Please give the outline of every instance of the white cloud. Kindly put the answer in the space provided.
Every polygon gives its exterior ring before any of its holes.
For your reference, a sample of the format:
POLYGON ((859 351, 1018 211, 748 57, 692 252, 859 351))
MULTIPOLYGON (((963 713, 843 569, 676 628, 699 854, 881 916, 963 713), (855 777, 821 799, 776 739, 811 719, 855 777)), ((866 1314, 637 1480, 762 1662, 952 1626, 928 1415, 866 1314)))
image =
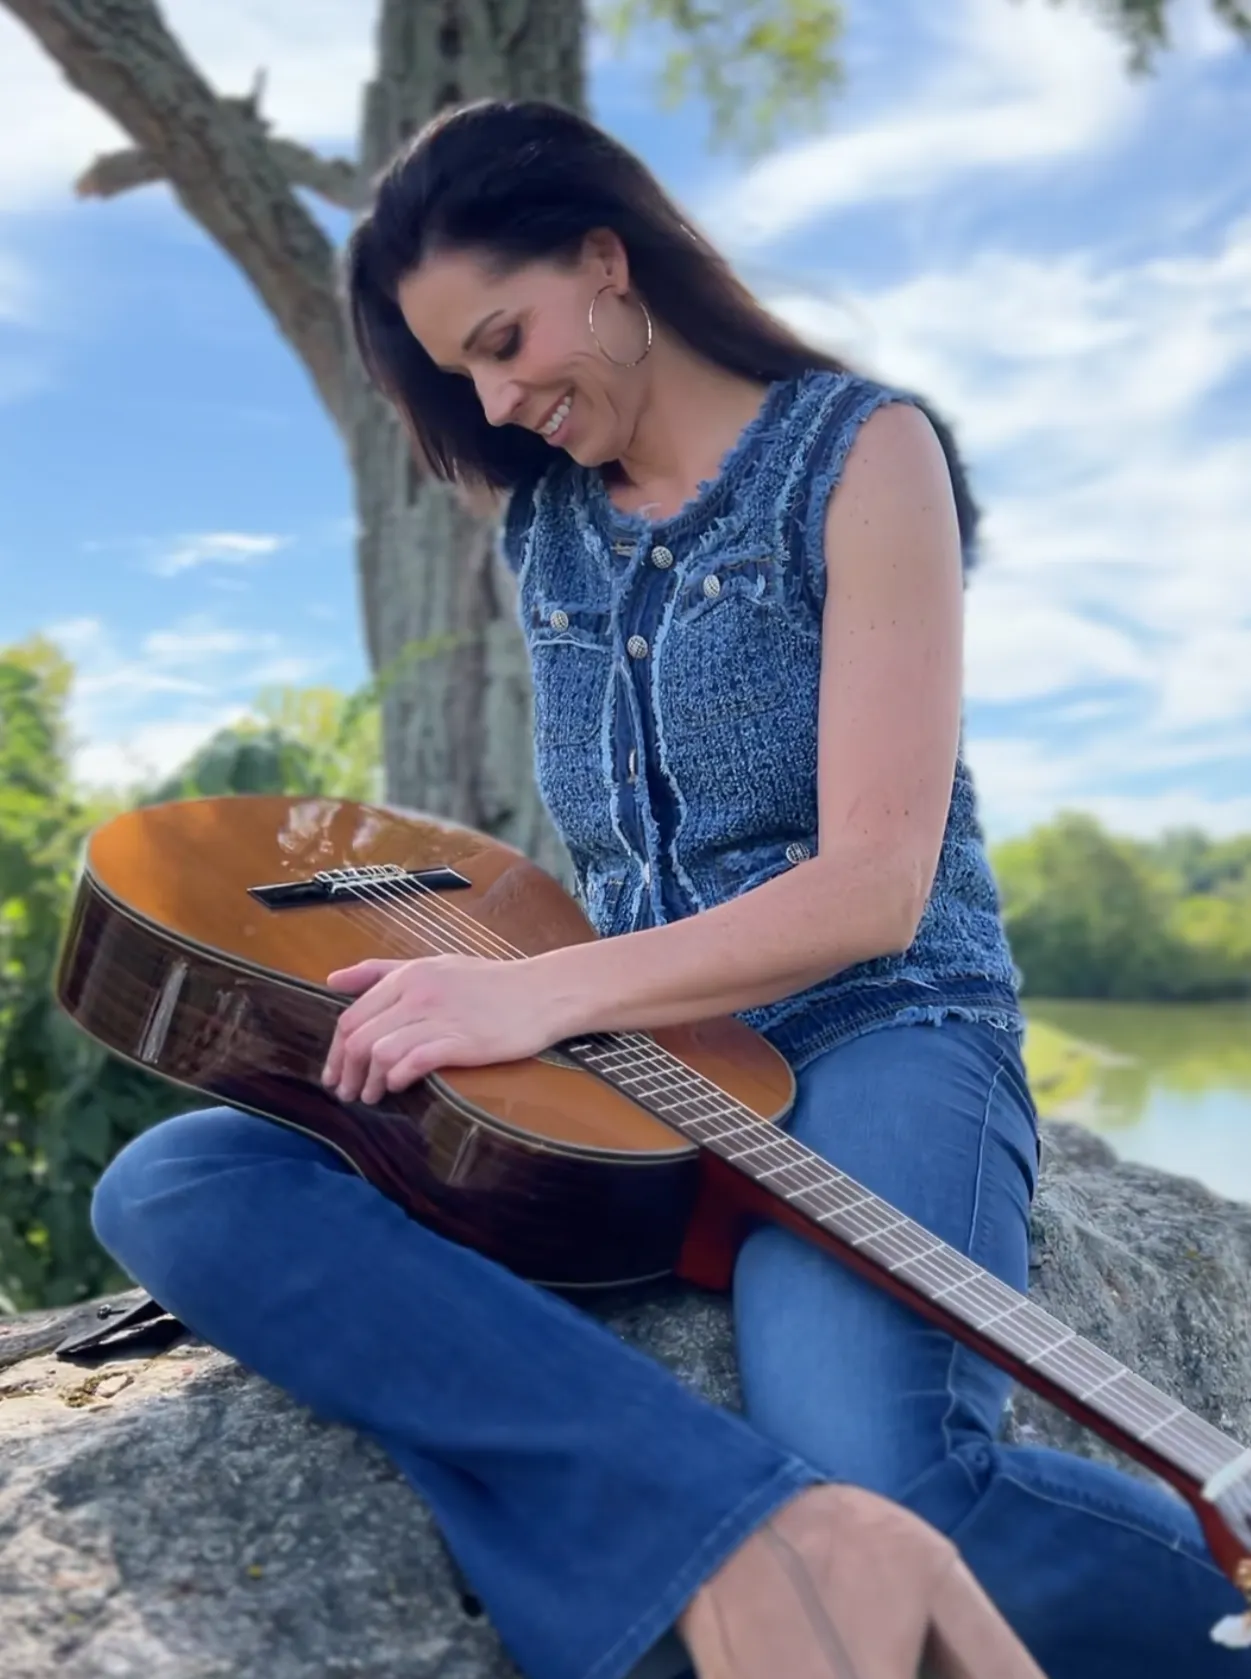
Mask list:
POLYGON ((720 239, 739 249, 790 233, 820 215, 856 204, 931 195, 968 171, 1009 170, 1087 156, 1118 137, 1145 96, 1125 76, 1123 51, 1108 30, 1078 8, 989 0, 960 0, 960 4, 927 10, 923 26, 930 35, 933 66, 920 89, 910 89, 864 122, 767 156, 704 209, 702 218, 720 239))
POLYGON ((1005 703, 1046 697, 1066 688, 1117 681, 1147 684, 1153 672, 1148 654, 1132 637, 1119 628, 1091 620, 1075 610, 1040 597, 1039 587, 1017 577, 996 575, 992 567, 979 578, 970 593, 966 618, 966 691, 977 700, 1005 703))
POLYGON ((1169 14, 1169 26, 1172 49, 1181 54, 1198 59, 1221 57, 1243 48, 1238 36, 1215 12, 1212 0, 1178 0, 1169 14))
POLYGON ((981 796, 983 820, 992 842, 1052 819, 1060 809, 1085 811, 1113 832, 1147 839, 1169 828, 1199 827, 1216 838, 1251 832, 1251 795, 1236 791, 1223 798, 1214 796, 1203 781, 1180 772, 1169 776, 1169 785, 1157 791, 1119 792, 1107 790, 1106 782, 1116 770, 1109 753, 1088 754, 1072 742, 1062 750, 1048 751, 1035 736, 970 738, 967 754, 981 796), (1097 770, 1100 760, 1105 768, 1104 785, 1097 770))
POLYGON ((274 650, 279 644, 279 638, 272 631, 257 635, 216 629, 201 619, 194 619, 179 628, 149 633, 142 642, 143 652, 155 661, 180 663, 191 660, 215 660, 225 655, 274 650))
MULTIPOLYGON (((280 132, 305 140, 350 147, 357 128, 361 85, 370 72, 375 7, 356 0, 297 0, 298 24, 293 28, 292 0, 166 0, 161 9, 172 32, 218 93, 237 96, 249 91, 258 68, 268 72, 262 110, 280 132)), ((73 181, 98 153, 128 145, 127 136, 89 100, 73 91, 34 37, 8 13, 0 9, 0 210, 26 209, 51 199, 67 199, 73 181)))
POLYGON ((208 563, 227 564, 245 564, 257 561, 285 546, 290 539, 284 536, 231 532, 217 532, 187 536, 179 539, 174 546, 157 555, 151 563, 151 569, 156 575, 169 577, 208 563))
POLYGON ((246 706, 206 709, 198 718, 167 722, 148 722, 130 731, 122 738, 92 740, 76 753, 73 766, 76 782, 85 787, 119 788, 168 777, 221 729, 238 724, 249 714, 246 706))
POLYGON ((837 307, 797 296, 772 300, 789 319, 886 380, 926 394, 954 421, 986 512, 983 567, 969 592, 966 685, 974 719, 990 726, 986 707, 1035 705, 1033 744, 972 741, 989 825, 998 829, 1035 820, 1068 801, 1133 826, 1188 817, 1226 833, 1245 813, 1242 791, 1251 786, 1251 435, 1226 391, 1251 379, 1251 219, 1243 219, 1183 256, 1132 261, 1086 248, 1048 259, 992 248, 872 292, 850 293, 837 307), (1065 699, 1095 702, 1080 719, 1065 699), (1212 789, 1228 784, 1231 797, 1221 802, 1212 789), (1157 790, 1139 794, 1146 775, 1157 790))
POLYGON ((309 680, 321 666, 315 658, 292 654, 274 632, 250 633, 227 629, 199 616, 143 636, 134 652, 122 648, 100 619, 81 617, 52 624, 46 632, 76 665, 69 710, 75 776, 83 785, 125 785, 171 772, 219 729, 244 719, 261 688, 309 680))

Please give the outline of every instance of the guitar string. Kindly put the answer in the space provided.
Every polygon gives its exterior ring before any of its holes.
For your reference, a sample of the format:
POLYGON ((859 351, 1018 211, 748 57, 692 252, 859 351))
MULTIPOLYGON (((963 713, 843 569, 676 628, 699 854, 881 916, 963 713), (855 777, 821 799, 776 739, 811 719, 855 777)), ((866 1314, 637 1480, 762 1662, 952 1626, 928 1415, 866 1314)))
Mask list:
MULTIPOLYGON (((429 899, 433 915, 424 913, 398 884, 372 880, 357 887, 376 901, 364 907, 387 926, 413 931, 445 951, 524 960, 525 953, 420 882, 405 882, 410 889, 415 885, 421 897, 429 899), (479 945, 477 950, 458 942, 453 924, 458 920, 479 945), (394 905, 394 915, 382 905, 394 905)), ((1083 1363, 1081 1349, 1073 1347, 1073 1340, 1083 1340, 1023 1296, 944 1243, 938 1250, 902 1258, 893 1269, 908 1269, 932 1284, 948 1284, 948 1292, 961 1292, 977 1304, 999 1308, 1006 1297, 1014 1303, 1006 1311, 994 1314, 999 1320, 1023 1307, 1036 1319, 1042 1319, 1064 1333, 1062 1340, 1031 1355, 1031 1366, 1062 1361, 1073 1375, 1090 1376, 1090 1359, 1083 1363), (951 1261, 956 1261, 960 1279, 952 1286, 951 1261), (935 1261, 944 1261, 948 1269, 936 1270, 935 1261)), ((1203 1455, 1206 1469, 1218 1467, 1241 1450, 1237 1443, 1183 1407, 1183 1414, 1160 1423, 1152 1402, 1135 1393, 1114 1397, 1118 1413, 1109 1420, 1141 1425, 1136 1431, 1145 1444, 1148 1435, 1170 1433, 1203 1455), (1209 1458, 1214 1449, 1223 1455, 1214 1463, 1209 1458), (1153 1424, 1143 1434, 1141 1424, 1153 1424)), ((868 1191, 783 1132, 776 1139, 747 1152, 764 1153, 778 1148, 786 1164, 771 1170, 819 1174, 811 1183, 802 1183, 792 1194, 806 1194, 817 1200, 837 1186, 834 1176, 869 1196, 868 1191), (786 1159, 787 1150, 796 1151, 798 1158, 786 1159)), ((607 1037, 626 1044, 625 1053, 613 1057, 627 1066, 646 1067, 660 1061, 671 1062, 683 1083, 704 1078, 653 1040, 638 1034, 592 1034, 588 1038, 607 1037)), ((1104 1365, 1113 1364, 1115 1372, 1098 1385, 1110 1388, 1122 1377, 1141 1382, 1132 1371, 1090 1343, 1088 1351, 1104 1365)), ((713 1111, 691 1123, 728 1122, 730 1132, 745 1129, 727 1113, 713 1111)), ((680 1090, 683 1085, 666 1070, 652 1074, 663 1089, 680 1090)), ((880 1235, 872 1229, 855 1243, 866 1246, 875 1240, 895 1244, 889 1228, 880 1235)), ((831 1216, 846 1218, 857 1211, 834 1203, 820 1209, 831 1216)), ((716 1100, 716 1096, 685 1096, 680 1105, 690 1107, 716 1100)), ((938 1239, 909 1219, 909 1232, 931 1243, 938 1239)), ((1159 1403, 1166 1406, 1177 1403, 1155 1388, 1159 1403)), ((889 1210, 889 1204, 874 1196, 870 1199, 889 1210)), ((1248 1507, 1251 1511, 1251 1489, 1247 1489, 1248 1507)), ((1092 1391, 1088 1404, 1098 1396, 1092 1391)), ((1092 1407, 1107 1411, 1107 1405, 1092 1407)))
MULTIPOLYGON (((1034 1317, 1053 1324, 1066 1338, 1063 1345, 1053 1344, 1032 1355, 1032 1362, 1037 1364, 1047 1360, 1057 1363, 1057 1355, 1062 1353, 1069 1369, 1084 1376, 1090 1375, 1089 1359, 1086 1363, 1081 1362, 1080 1350, 1072 1345, 1073 1340, 1082 1340, 1019 1293, 978 1268, 953 1249, 948 1252, 933 1253, 904 1260, 895 1269, 902 1269, 905 1263, 918 1272, 924 1267, 932 1273, 932 1280, 945 1281, 951 1273, 934 1274, 934 1258, 954 1259, 961 1268, 961 1281, 957 1286, 973 1298, 981 1295, 980 1303, 1001 1304, 1005 1296, 1014 1301, 1010 1311, 1015 1311, 1024 1305, 1034 1317)), ((1211 1463, 1210 1452, 1215 1449, 1222 1455, 1218 1461, 1231 1461, 1231 1451, 1235 1456, 1242 1448, 1205 1421, 1182 1408, 1184 1416, 1168 1418, 1162 1425, 1158 1419, 1158 1410, 1150 1408, 1150 1402, 1135 1394, 1131 1405, 1125 1402, 1131 1397, 1121 1393, 1116 1401, 1120 1416, 1113 1415, 1110 1420, 1130 1421, 1131 1413, 1138 1413, 1134 1420, 1154 1424, 1145 1434, 1170 1432, 1180 1440, 1184 1437, 1192 1449, 1202 1451, 1205 1465, 1211 1463)), ((399 911, 404 912, 404 923, 428 935, 433 932, 439 940, 451 936, 451 927, 439 925, 440 920, 449 924, 454 916, 462 919, 477 937, 488 946, 493 943, 506 954, 524 957, 524 953, 519 951, 482 924, 437 897, 433 890, 416 883, 421 893, 431 898, 438 913, 433 917, 422 915, 399 890, 389 888, 383 883, 372 883, 371 889, 376 897, 386 902, 394 903, 399 911)), ((831 1170, 846 1183, 855 1183, 810 1151, 803 1151, 811 1160, 797 1159, 788 1163, 785 1169, 796 1173, 816 1168, 824 1180, 805 1185, 794 1194, 810 1190, 819 1198, 821 1190, 834 1187, 830 1177, 831 1170)), ((1140 1382, 1134 1373, 1090 1343, 1088 1352, 1104 1364, 1113 1366, 1113 1376, 1100 1385, 1110 1386, 1122 1376, 1140 1382)), ((642 1038, 640 1046, 648 1046, 673 1062, 681 1074, 702 1078, 650 1039, 642 1038)), ((649 1058, 628 1054, 618 1054, 614 1060, 628 1064, 644 1065, 649 1058)), ((824 1212, 845 1218, 849 1213, 847 1208, 834 1204, 823 1207, 824 1212)), ((932 1245, 935 1239, 909 1219, 909 1227, 932 1245)), ((1159 1405, 1169 1406, 1177 1403, 1158 1390, 1152 1390, 1159 1405)), ((782 1133, 778 1141, 767 1146, 779 1147, 783 1138, 792 1150, 802 1148, 782 1133)), ((685 1097, 681 1105, 691 1107, 707 1098, 685 1097)), ((381 910, 375 911, 385 923, 398 920, 381 910)), ((464 949, 453 937, 451 945, 442 947, 453 950, 464 949)), ((877 1233, 871 1230, 866 1237, 859 1238, 861 1243, 874 1239, 877 1233)), ((730 1117, 721 1113, 705 1116, 724 1121, 730 1117)), ((624 1041, 620 1034, 590 1034, 589 1036, 615 1036, 624 1041)), ((741 1125, 731 1125, 731 1131, 744 1129, 741 1125)), ((765 1152, 762 1147, 749 1152, 765 1152)), ((889 1209, 889 1204, 882 1202, 882 1206, 889 1209)))

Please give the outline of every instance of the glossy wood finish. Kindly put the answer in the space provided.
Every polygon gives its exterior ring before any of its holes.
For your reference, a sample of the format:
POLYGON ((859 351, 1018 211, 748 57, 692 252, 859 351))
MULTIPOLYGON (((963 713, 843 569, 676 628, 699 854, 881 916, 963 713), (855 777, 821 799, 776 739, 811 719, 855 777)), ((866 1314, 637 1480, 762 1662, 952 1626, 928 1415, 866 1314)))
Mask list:
POLYGON ((411 1215, 533 1280, 561 1287, 602 1286, 675 1272, 711 1287, 728 1287, 735 1251, 751 1221, 774 1220, 820 1246, 1167 1478, 1197 1509, 1216 1560, 1237 1579, 1251 1557, 1251 1453, 1105 1355, 769 1123, 788 1110, 795 1088, 788 1064, 735 1019, 648 1034, 597 1034, 559 1046, 571 1066, 538 1059, 485 1068, 448 1069, 378 1106, 342 1105, 323 1092, 319 1076, 343 999, 324 986, 326 973, 368 955, 418 956, 455 949, 508 959, 595 937, 579 909, 554 881, 515 851, 467 829, 381 808, 328 800, 230 797, 131 811, 93 834, 60 964, 57 995, 69 1014, 113 1051, 170 1079, 315 1135, 411 1215), (456 868, 468 889, 400 898, 387 886, 366 906, 339 903, 273 910, 249 895, 248 887, 311 879, 319 870, 376 865, 456 868))
MULTIPOLYGON (((385 809, 322 799, 235 797, 172 804, 126 813, 92 835, 60 966, 56 992, 68 1014, 116 1053, 180 1084, 318 1136, 406 1211, 532 1279, 559 1286, 596 1286, 664 1274, 677 1265, 697 1191, 699 1149, 621 1093, 584 1070, 537 1061, 446 1071, 379 1105, 341 1104, 324 1093, 319 1075, 344 998, 324 987, 326 973, 369 955, 427 955, 446 949, 533 954, 596 936, 578 907, 553 880, 514 850, 464 828, 385 809), (270 910, 250 896, 247 887, 308 878, 319 870, 379 863, 421 868, 449 863, 473 882, 469 889, 408 902, 270 910)), ((731 1018, 654 1034, 671 1053, 767 1118, 784 1114, 794 1094, 790 1068, 764 1041, 731 1018)))

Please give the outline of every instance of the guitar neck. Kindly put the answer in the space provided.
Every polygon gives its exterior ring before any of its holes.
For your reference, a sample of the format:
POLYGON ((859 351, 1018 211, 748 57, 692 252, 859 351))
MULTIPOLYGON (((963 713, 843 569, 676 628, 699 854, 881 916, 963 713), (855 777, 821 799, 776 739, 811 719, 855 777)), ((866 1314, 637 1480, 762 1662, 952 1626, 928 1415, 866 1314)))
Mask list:
POLYGON ((749 1180, 771 1204, 770 1215, 801 1232, 1081 1422, 1193 1497, 1221 1481, 1221 1472, 1247 1460, 1242 1445, 1199 1417, 799 1142, 762 1119, 642 1033, 602 1033, 575 1039, 560 1046, 565 1053, 749 1180))

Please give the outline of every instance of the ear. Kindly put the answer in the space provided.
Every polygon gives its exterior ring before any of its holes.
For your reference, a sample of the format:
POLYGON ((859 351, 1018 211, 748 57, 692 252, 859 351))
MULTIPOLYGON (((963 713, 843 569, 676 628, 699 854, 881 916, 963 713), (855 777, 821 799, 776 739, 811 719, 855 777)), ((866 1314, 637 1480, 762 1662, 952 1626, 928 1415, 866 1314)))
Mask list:
POLYGON ((589 231, 583 241, 582 260, 600 286, 612 284, 621 296, 628 291, 630 282, 629 261, 623 244, 616 232, 606 227, 589 231))

